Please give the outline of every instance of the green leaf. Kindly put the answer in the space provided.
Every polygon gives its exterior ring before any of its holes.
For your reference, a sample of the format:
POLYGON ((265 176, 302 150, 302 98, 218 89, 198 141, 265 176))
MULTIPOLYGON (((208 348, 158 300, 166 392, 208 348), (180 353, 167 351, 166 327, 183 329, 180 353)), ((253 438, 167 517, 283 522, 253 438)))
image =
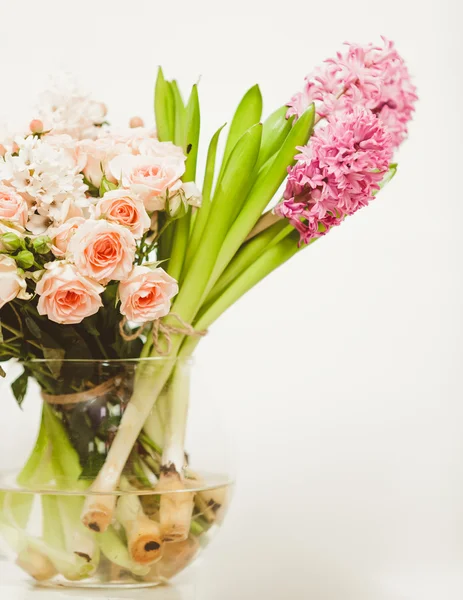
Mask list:
MULTIPOLYGON (((185 173, 182 179, 185 182, 195 181, 200 129, 200 111, 198 94, 196 85, 194 85, 190 96, 186 110, 185 139, 185 151, 187 156, 185 168, 185 173)), ((191 210, 188 210, 187 214, 180 219, 177 220, 174 226, 174 236, 171 255, 168 267, 168 271, 171 276, 177 280, 180 280, 189 239, 190 229, 191 210)))
POLYGON ((175 119, 174 142, 177 145, 183 148, 185 144, 185 125, 186 113, 184 103, 176 81, 174 80, 170 83, 173 94, 175 106, 175 119))
POLYGON ((82 470, 80 464, 78 454, 69 439, 68 434, 65 429, 63 423, 48 404, 44 402, 44 414, 45 424, 49 437, 52 441, 52 460, 55 460, 60 466, 60 468, 68 481, 78 481, 82 470))
POLYGON ((99 189, 88 179, 87 179, 84 174, 83 179, 83 181, 86 186, 90 189, 88 189, 87 194, 93 197, 99 197, 99 189))
POLYGON ((185 145, 184 149, 187 156, 185 168, 185 173, 182 179, 185 182, 195 181, 196 171, 196 166, 199 146, 200 124, 200 109, 197 85, 195 84, 192 89, 186 109, 185 136, 185 145))
POLYGON ((222 125, 217 131, 212 138, 209 147, 207 157, 205 175, 202 193, 202 200, 201 207, 198 209, 193 231, 189 240, 184 266, 184 271, 188 270, 200 244, 207 221, 211 205, 211 195, 214 177, 217 149, 220 133, 226 125, 222 125))
POLYGON ((66 353, 64 349, 53 347, 55 348, 46 347, 42 346, 44 357, 47 361, 47 366, 54 377, 59 377, 61 370, 62 366, 62 362, 65 357, 66 353))
POLYGON ((160 141, 172 141, 174 134, 174 116, 175 112, 174 103, 174 95, 170 85, 165 79, 161 67, 159 67, 157 79, 155 87, 155 99, 154 103, 157 134, 160 141))
POLYGON ((28 315, 25 315, 24 321, 26 326, 30 332, 35 338, 40 339, 41 339, 42 335, 41 329, 40 328, 37 324, 33 318, 28 315))
POLYGON ((80 480, 92 480, 96 477, 103 466, 105 462, 106 455, 100 453, 96 451, 92 451, 94 452, 89 453, 86 460, 82 471, 79 477, 80 480))
POLYGON ((275 153, 279 151, 281 147, 292 128, 293 124, 293 119, 286 119, 288 108, 286 105, 278 109, 267 118, 263 125, 263 131, 261 148, 257 164, 258 169, 269 160, 275 153))
POLYGON ((212 138, 209 147, 207 156, 205 174, 202 192, 202 204, 200 212, 206 204, 209 208, 214 178, 217 150, 219 138, 222 131, 226 124, 223 124, 216 132, 212 138))
POLYGON ((23 372, 11 385, 12 390, 17 402, 20 407, 23 402, 27 392, 28 382, 28 378, 29 376, 25 369, 23 372))
POLYGON ((99 189, 99 193, 100 197, 104 196, 105 193, 114 190, 118 188, 118 186, 107 179, 105 175, 103 175, 100 185, 99 189))
POLYGON ((0 365, 0 377, 4 378, 5 376, 6 378, 6 373, 2 367, 0 365))
POLYGON ((96 337, 100 337, 100 332, 97 327, 97 318, 95 315, 91 317, 88 317, 82 321, 82 325, 87 332, 91 335, 96 337))
POLYGON ((244 133, 254 125, 259 122, 262 114, 262 96, 258 85, 255 85, 247 91, 237 108, 231 124, 225 148, 219 179, 222 175, 232 151, 244 133))

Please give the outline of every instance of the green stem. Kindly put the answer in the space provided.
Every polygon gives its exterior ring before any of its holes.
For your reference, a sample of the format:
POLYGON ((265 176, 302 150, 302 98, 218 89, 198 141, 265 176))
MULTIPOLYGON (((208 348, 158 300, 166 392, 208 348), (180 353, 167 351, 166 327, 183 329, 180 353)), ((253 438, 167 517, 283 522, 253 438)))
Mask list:
POLYGON ((98 347, 103 357, 107 359, 108 357, 108 355, 102 343, 99 335, 95 335, 94 337, 98 347))

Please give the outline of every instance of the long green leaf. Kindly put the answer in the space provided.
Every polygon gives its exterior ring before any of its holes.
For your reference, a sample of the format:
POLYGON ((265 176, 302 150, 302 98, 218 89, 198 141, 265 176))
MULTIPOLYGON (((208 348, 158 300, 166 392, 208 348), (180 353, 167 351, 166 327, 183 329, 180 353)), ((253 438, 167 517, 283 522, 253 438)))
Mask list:
POLYGON ((184 103, 176 81, 174 80, 170 83, 173 94, 175 106, 175 116, 174 139, 174 143, 180 147, 184 148, 185 142, 185 127, 186 113, 184 103))
POLYGON ((207 295, 224 270, 240 247, 275 194, 286 177, 288 166, 295 164, 296 147, 306 144, 312 132, 315 112, 313 104, 295 124, 276 156, 261 170, 240 213, 232 225, 222 246, 206 290, 207 295))
POLYGON ((275 153, 279 151, 281 147, 292 128, 293 123, 293 119, 286 118, 288 108, 286 105, 279 108, 266 119, 263 125, 263 131, 261 149, 257 163, 257 168, 259 168, 267 162, 275 153))
POLYGON ((208 150, 203 188, 202 193, 202 203, 197 212, 192 234, 190 238, 185 259, 184 270, 188 270, 200 244, 210 211, 211 203, 211 196, 214 177, 217 149, 219 137, 222 130, 225 124, 217 130, 212 138, 208 150))
MULTIPOLYGON (((200 110, 197 85, 194 85, 190 96, 186 110, 185 137, 185 145, 184 149, 187 156, 183 181, 188 182, 195 180, 199 141, 200 127, 200 110)), ((172 254, 170 258, 168 269, 170 275, 177 280, 180 280, 181 276, 190 233, 191 208, 189 208, 186 215, 175 222, 174 227, 174 236, 172 248, 172 254)))
POLYGON ((165 80, 161 66, 159 68, 155 88, 155 99, 154 103, 157 134, 160 141, 172 141, 174 136, 174 117, 175 113, 174 100, 174 96, 171 85, 165 80))
POLYGON ((192 88, 191 94, 186 108, 185 143, 185 150, 187 157, 185 174, 182 179, 185 182, 195 181, 197 159, 199 146, 200 124, 200 109, 197 85, 195 84, 192 88))
POLYGON ((237 108, 230 126, 223 157, 221 170, 219 176, 219 180, 222 175, 232 151, 238 141, 247 130, 260 121, 262 113, 262 97, 258 84, 248 90, 240 102, 237 108))

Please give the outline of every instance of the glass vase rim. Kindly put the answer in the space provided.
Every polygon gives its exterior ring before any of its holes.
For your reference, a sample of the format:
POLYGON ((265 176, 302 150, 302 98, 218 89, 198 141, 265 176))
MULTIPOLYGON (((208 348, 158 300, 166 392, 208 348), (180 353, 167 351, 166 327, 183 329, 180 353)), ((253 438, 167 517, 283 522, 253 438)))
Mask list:
POLYGON ((107 364, 142 363, 169 362, 173 361, 177 363, 192 364, 195 362, 194 357, 190 356, 154 356, 152 357, 113 358, 36 358, 38 357, 16 360, 20 364, 68 363, 88 363, 107 364))

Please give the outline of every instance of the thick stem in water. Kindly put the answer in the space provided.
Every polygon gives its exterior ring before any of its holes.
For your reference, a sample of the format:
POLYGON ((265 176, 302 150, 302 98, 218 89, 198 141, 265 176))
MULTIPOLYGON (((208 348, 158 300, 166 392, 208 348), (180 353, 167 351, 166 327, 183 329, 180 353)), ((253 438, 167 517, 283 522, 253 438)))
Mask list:
POLYGON ((163 546, 160 527, 158 523, 152 520, 145 515, 141 504, 136 494, 130 493, 125 494, 118 499, 116 514, 119 521, 126 531, 128 549, 132 560, 139 564, 148 565, 153 563, 161 559, 163 550, 163 546))
POLYGON ((45 581, 52 578, 57 572, 53 564, 47 556, 30 547, 27 547, 19 553, 16 562, 16 564, 31 576, 38 581, 45 581))
POLYGON ((195 497, 195 503, 201 514, 209 523, 213 523, 218 520, 219 520, 225 509, 228 501, 227 493, 227 488, 224 486, 219 488, 198 492, 195 497))
POLYGON ((160 499, 160 524, 164 542, 175 542, 186 540, 189 534, 193 510, 194 500, 194 493, 187 490, 184 482, 181 476, 173 469, 169 471, 166 469, 161 475, 157 489, 162 491, 160 499))
POLYGON ((114 527, 109 527, 106 531, 97 537, 102 552, 108 560, 122 568, 128 570, 137 576, 146 576, 149 572, 149 567, 134 562, 131 557, 126 546, 113 528, 114 527))
POLYGON ((151 581, 168 581, 190 564, 195 557, 200 547, 198 539, 193 536, 189 536, 186 540, 178 542, 167 544, 166 545, 163 557, 160 561, 153 566, 150 572, 144 579, 151 581))
POLYGON ((184 540, 188 537, 193 509, 193 501, 194 495, 186 490, 184 482, 185 456, 184 448, 189 402, 189 374, 183 364, 178 364, 170 381, 169 392, 168 416, 166 422, 161 470, 159 483, 157 489, 162 491, 160 502, 160 520, 162 533, 165 541, 177 541, 184 540))

